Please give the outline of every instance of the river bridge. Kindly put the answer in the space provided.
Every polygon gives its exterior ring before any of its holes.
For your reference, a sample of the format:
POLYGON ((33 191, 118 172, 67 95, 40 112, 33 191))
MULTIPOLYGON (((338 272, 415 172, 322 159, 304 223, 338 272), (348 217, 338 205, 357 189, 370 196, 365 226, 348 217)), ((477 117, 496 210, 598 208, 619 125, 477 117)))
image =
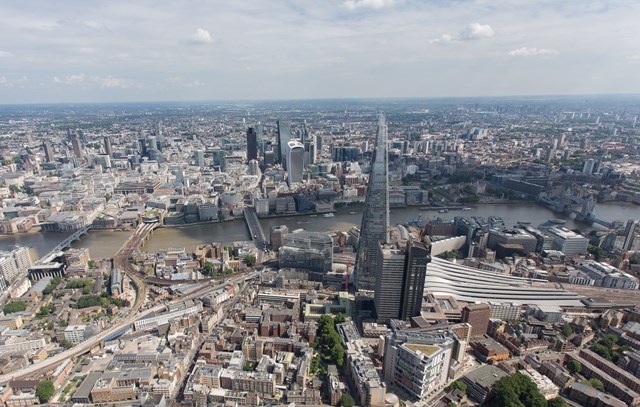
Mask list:
POLYGON ((46 254, 39 259, 33 263, 37 265, 50 262, 58 253, 71 246, 72 242, 79 241, 81 237, 88 234, 91 229, 91 225, 82 228, 76 231, 71 235, 52 249, 46 254))
POLYGON ((265 249, 267 244, 267 240, 265 236, 264 232, 258 218, 255 208, 250 207, 244 210, 245 221, 249 230, 251 239, 253 240, 255 244, 258 249, 265 249))
POLYGON ((550 206, 552 210, 568 214, 573 213, 576 215, 575 220, 580 222, 595 223, 610 229, 612 229, 618 226, 617 222, 611 222, 598 218, 595 212, 595 200, 592 196, 582 197, 567 194, 561 199, 555 199, 544 196, 540 196, 538 199, 540 203, 550 206))

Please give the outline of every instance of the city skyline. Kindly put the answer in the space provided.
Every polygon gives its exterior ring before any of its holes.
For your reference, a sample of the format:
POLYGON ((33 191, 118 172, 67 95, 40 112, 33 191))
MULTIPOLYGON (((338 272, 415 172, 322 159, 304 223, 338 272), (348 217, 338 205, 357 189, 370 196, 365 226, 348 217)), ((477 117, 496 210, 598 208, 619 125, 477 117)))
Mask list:
POLYGON ((508 1, 497 4, 483 1, 447 2, 421 2, 406 0, 337 0, 318 4, 293 5, 287 2, 216 2, 215 6, 201 3, 184 4, 131 2, 114 2, 98 5, 51 6, 45 2, 0 5, 0 38, 5 38, 0 49, 0 104, 35 103, 297 99, 407 97, 438 97, 640 93, 638 66, 640 51, 634 41, 639 35, 635 22, 640 10, 638 4, 626 1, 565 3, 545 2, 531 5, 508 1))

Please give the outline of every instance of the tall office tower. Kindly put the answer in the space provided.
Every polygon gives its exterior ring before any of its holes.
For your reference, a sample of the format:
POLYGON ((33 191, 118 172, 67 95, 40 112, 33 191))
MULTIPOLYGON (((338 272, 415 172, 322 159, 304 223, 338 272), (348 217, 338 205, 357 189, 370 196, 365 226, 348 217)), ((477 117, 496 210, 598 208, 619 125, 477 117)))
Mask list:
POLYGON ((83 152, 79 137, 73 137, 72 142, 73 149, 74 153, 75 158, 82 158, 83 156, 83 152))
POLYGON ((257 160, 253 159, 248 162, 248 174, 251 175, 258 175, 260 170, 259 169, 259 165, 257 160))
POLYGON ((378 254, 375 284, 374 302, 376 317, 378 322, 385 323, 390 319, 397 319, 400 313, 403 284, 403 278, 405 263, 405 253, 394 245, 387 245, 378 241, 378 254))
POLYGON ((225 151, 221 149, 216 149, 211 151, 212 155, 212 165, 214 169, 218 169, 219 171, 224 172, 226 169, 226 164, 225 151))
POLYGON ((470 324, 472 328, 470 337, 484 336, 488 330, 488 325, 491 313, 491 307, 487 304, 469 304, 463 308, 461 322, 470 324))
POLYGON ((361 290, 375 290, 375 283, 378 258, 378 247, 380 242, 386 242, 388 238, 389 218, 389 193, 387 128, 384 115, 380 114, 378 124, 376 145, 372 158, 370 170, 364 211, 360 231, 359 245, 356 257, 355 274, 356 287, 361 290))
POLYGON ((80 139, 81 142, 86 143, 88 141, 85 134, 84 133, 81 129, 77 129, 76 131, 79 139, 80 139))
POLYGON ((591 175, 593 174, 596 161, 593 159, 586 159, 583 165, 583 169, 582 171, 584 175, 591 175))
POLYGON ((624 235, 625 237, 623 245, 623 251, 629 251, 633 248, 635 238, 635 234, 637 227, 637 222, 633 220, 629 220, 626 225, 624 235))
POLYGON ((287 150, 287 160, 286 160, 288 167, 287 169, 289 186, 291 186, 295 183, 301 182, 303 178, 304 162, 304 153, 305 155, 304 146, 298 140, 288 141, 287 150))
POLYGON ((257 154, 257 134, 253 127, 249 127, 247 131, 247 162, 253 160, 257 160, 258 155, 257 154))
POLYGON ((43 146, 44 149, 46 162, 51 162, 55 161, 54 152, 50 141, 46 140, 48 141, 44 141, 43 146))
POLYGON ((315 140, 316 150, 319 152, 321 152, 323 147, 322 138, 322 136, 320 135, 316 135, 315 140))
POLYGON ((407 245, 403 278, 403 286, 399 318, 405 320, 420 315, 424 293, 425 278, 428 263, 431 261, 431 246, 421 242, 408 241, 407 245))
POLYGON ((113 152, 111 142, 111 140, 109 136, 105 136, 104 138, 104 142, 105 152, 109 157, 112 157, 113 156, 113 152))
POLYGON ((149 150, 159 150, 158 145, 157 137, 155 136, 149 136, 147 140, 149 150))
POLYGON ((194 154, 195 165, 199 167, 203 167, 205 165, 204 150, 196 150, 195 149, 194 154))
POLYGON ((146 143, 144 138, 142 137, 141 137, 137 139, 137 143, 136 146, 140 156, 143 157, 145 157, 147 153, 146 143))
POLYGON ((286 152, 288 144, 290 140, 290 135, 291 129, 289 123, 278 119, 277 124, 277 138, 278 148, 276 160, 277 163, 282 164, 286 170, 286 152))
POLYGON ((309 164, 315 164, 317 159, 317 153, 315 144, 311 143, 309 146, 309 164))

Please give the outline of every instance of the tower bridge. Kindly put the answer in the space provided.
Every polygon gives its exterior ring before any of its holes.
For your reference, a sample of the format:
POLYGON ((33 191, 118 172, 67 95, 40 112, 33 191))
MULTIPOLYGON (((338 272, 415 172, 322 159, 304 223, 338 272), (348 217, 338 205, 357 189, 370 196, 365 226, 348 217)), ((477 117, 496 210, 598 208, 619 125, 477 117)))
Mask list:
POLYGON ((548 197, 541 195, 538 199, 538 201, 550 207, 555 211, 567 214, 575 214, 576 221, 582 222, 595 223, 611 229, 617 227, 617 222, 610 222, 598 217, 596 213, 596 201, 592 194, 586 197, 582 197, 572 194, 567 193, 561 199, 548 197))

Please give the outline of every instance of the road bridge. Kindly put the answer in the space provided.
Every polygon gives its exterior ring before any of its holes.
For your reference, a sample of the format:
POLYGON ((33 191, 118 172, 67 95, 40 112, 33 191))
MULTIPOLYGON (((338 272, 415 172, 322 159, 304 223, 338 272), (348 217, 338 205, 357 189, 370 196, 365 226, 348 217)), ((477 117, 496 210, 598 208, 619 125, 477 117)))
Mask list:
POLYGON ((250 233, 251 238, 255 244, 258 249, 262 249, 266 248, 267 242, 265 235, 256 213, 255 208, 250 207, 245 209, 244 214, 246 223, 250 233))
POLYGON ((87 234, 91 229, 91 225, 82 228, 76 231, 71 235, 52 249, 46 254, 36 261, 35 264, 42 264, 48 262, 61 251, 65 249, 70 247, 73 242, 80 240, 81 237, 87 234))

